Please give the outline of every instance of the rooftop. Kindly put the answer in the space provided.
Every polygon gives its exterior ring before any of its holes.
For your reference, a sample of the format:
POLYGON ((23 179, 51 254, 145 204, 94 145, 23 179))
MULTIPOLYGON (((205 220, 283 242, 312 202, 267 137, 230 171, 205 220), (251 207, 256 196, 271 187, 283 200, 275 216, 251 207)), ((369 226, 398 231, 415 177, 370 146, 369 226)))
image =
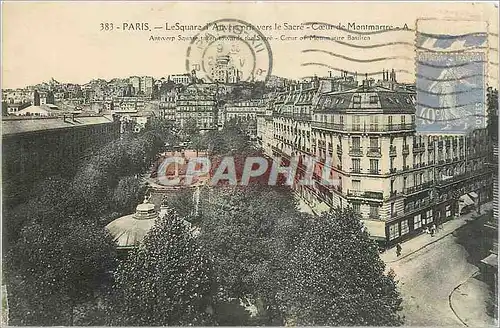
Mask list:
POLYGON ((148 198, 145 198, 144 202, 136 207, 136 213, 118 218, 107 225, 106 228, 111 235, 117 246, 117 248, 128 249, 135 247, 140 243, 141 243, 145 236, 154 225, 159 215, 156 211, 154 204, 150 203, 148 198))
POLYGON ((382 87, 369 87, 361 86, 350 90, 334 92, 322 95, 317 106, 316 111, 329 111, 353 109, 360 109, 358 110, 369 109, 395 110, 404 111, 415 111, 415 95, 411 92, 400 90, 392 90, 382 87))
POLYGON ((3 136, 47 130, 63 129, 73 127, 110 123, 114 121, 111 117, 99 116, 75 116, 74 120, 70 117, 66 116, 66 118, 60 117, 34 117, 30 116, 20 117, 6 117, 2 118, 2 134, 3 136))

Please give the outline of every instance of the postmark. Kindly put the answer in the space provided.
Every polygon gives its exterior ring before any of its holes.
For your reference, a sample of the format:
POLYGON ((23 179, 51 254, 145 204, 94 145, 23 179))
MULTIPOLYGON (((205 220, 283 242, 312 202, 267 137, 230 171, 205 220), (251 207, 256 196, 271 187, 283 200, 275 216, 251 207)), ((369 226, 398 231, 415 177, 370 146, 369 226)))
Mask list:
POLYGON ((186 71, 195 72, 198 77, 208 82, 231 83, 259 81, 266 81, 272 72, 273 62, 272 50, 268 41, 264 35, 250 23, 236 19, 221 19, 206 24, 192 40, 187 50, 186 59, 186 71))

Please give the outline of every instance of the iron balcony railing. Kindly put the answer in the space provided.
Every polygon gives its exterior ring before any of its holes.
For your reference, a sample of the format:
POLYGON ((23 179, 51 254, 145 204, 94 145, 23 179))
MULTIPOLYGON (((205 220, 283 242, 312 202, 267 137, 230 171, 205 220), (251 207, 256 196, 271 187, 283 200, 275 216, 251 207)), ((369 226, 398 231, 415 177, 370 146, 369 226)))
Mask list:
POLYGON ((408 131, 415 130, 415 124, 397 124, 385 125, 381 124, 377 125, 365 124, 343 124, 339 123, 323 122, 313 121, 311 124, 312 128, 319 129, 324 129, 340 131, 353 132, 385 132, 408 131))
POLYGON ((389 149, 389 155, 391 156, 395 156, 397 155, 396 150, 396 146, 391 145, 389 149))
POLYGON ((359 157, 363 156, 363 154, 362 147, 350 147, 349 151, 349 155, 351 156, 355 156, 359 157))
POLYGON ((371 199, 375 199, 382 200, 383 198, 383 194, 382 192, 370 191, 364 191, 348 189, 347 194, 348 197, 362 198, 371 199))
POLYGON ((381 148, 379 147, 368 147, 367 154, 367 156, 372 157, 381 157, 381 148))

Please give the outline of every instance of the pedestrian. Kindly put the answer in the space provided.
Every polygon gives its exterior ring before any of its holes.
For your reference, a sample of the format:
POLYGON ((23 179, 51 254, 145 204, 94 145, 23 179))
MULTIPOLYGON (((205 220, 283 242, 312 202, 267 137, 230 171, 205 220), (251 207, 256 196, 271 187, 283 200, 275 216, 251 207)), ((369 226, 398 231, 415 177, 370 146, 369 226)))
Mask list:
POLYGON ((399 242, 396 246, 396 252, 398 258, 401 254, 402 248, 400 243, 399 242))
POLYGON ((426 234, 430 234, 429 228, 427 226, 424 231, 426 234))
POLYGON ((436 229, 436 226, 434 225, 432 225, 430 232, 431 230, 431 236, 433 237, 435 233, 436 229))

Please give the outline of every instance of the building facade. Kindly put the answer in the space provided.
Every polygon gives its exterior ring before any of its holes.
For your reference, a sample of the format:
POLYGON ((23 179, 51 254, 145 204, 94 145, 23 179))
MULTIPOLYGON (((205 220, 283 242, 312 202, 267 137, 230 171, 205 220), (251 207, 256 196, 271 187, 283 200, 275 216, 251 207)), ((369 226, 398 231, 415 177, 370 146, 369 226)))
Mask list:
POLYGON ((33 183, 38 180, 54 174, 68 174, 74 171, 78 162, 93 149, 101 147, 106 143, 119 137, 119 123, 112 118, 100 116, 86 117, 66 116, 62 117, 37 118, 19 117, 10 117, 2 119, 2 142, 3 146, 2 157, 3 195, 7 202, 16 200, 23 196, 33 183))
POLYGON ((154 81, 153 77, 149 76, 133 76, 129 78, 129 85, 130 83, 134 92, 134 95, 138 95, 141 94, 147 97, 151 97, 152 93, 153 93, 154 81))
POLYGON ((217 129, 218 121, 217 87, 216 84, 191 84, 178 94, 176 101, 175 121, 182 127, 190 120, 194 120, 200 130, 208 130, 217 129))
MULTIPOLYGON (((360 214, 372 237, 387 245, 395 243, 418 233, 427 226, 441 223, 458 215, 464 203, 482 203, 492 198, 492 172, 484 165, 488 152, 488 137, 485 130, 477 130, 466 136, 431 136, 417 135, 415 117, 415 93, 396 83, 395 74, 385 75, 383 80, 377 82, 367 78, 360 85, 343 74, 342 80, 333 81, 333 92, 322 92, 317 84, 293 86, 288 92, 278 94, 272 104, 272 140, 268 131, 269 117, 261 119, 259 137, 268 155, 299 158, 299 163, 304 163, 306 157, 315 157, 319 163, 313 175, 314 185, 299 185, 295 187, 298 194, 311 205, 316 212, 325 211, 335 207, 351 207, 360 214), (331 185, 323 182, 321 175, 324 169, 336 178, 337 184, 331 185)), ((305 170, 305 165, 299 165, 299 170, 305 170)))

